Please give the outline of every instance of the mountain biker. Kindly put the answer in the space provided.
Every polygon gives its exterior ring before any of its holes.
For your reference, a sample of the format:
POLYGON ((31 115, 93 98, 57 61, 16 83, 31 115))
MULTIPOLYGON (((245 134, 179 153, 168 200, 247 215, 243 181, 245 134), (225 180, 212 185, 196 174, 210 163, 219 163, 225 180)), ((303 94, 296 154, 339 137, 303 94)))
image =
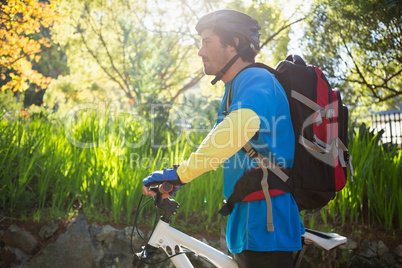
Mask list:
MULTIPOLYGON (((256 20, 241 12, 226 9, 212 12, 202 17, 196 25, 196 29, 202 39, 202 45, 198 53, 203 62, 205 75, 216 75, 213 84, 220 80, 225 83, 225 90, 215 126, 188 160, 181 163, 178 167, 154 172, 144 179, 143 194, 154 196, 148 187, 169 180, 174 186, 174 191, 178 191, 182 186, 207 171, 214 170, 223 162, 224 197, 228 198, 232 193, 236 181, 249 171, 258 167, 257 162, 244 153, 241 149, 248 141, 262 154, 277 165, 292 168, 295 144, 295 140, 287 98, 282 87, 272 74, 262 68, 249 68, 243 71, 242 69, 255 61, 255 57, 259 49, 260 26, 256 20), (225 111, 227 95, 230 86, 232 86, 231 103, 228 111, 225 111)), ((229 217, 227 225, 227 245, 240 267, 266 267, 268 263, 272 267, 293 267, 293 251, 301 250, 301 236, 304 232, 296 203, 289 192, 271 197, 274 230, 267 230, 267 204, 265 200, 248 201, 237 203, 229 217)))

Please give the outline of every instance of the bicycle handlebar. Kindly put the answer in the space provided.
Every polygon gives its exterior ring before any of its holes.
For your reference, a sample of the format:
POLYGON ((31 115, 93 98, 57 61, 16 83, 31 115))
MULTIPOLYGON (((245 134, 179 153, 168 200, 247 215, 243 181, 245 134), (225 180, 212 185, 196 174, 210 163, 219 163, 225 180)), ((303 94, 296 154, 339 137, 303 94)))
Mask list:
POLYGON ((173 199, 167 198, 163 198, 162 195, 171 193, 173 190, 173 185, 168 182, 164 182, 158 186, 150 187, 150 190, 154 191, 156 193, 154 203, 157 207, 164 211, 162 218, 162 220, 166 221, 170 221, 172 215, 176 215, 177 211, 180 206, 178 202, 173 199))
POLYGON ((158 194, 159 193, 164 194, 168 194, 172 192, 173 190, 173 184, 170 183, 165 181, 161 184, 157 186, 150 187, 150 191, 151 190, 158 194))
POLYGON ((172 184, 167 182, 164 182, 158 186, 150 187, 150 191, 151 190, 156 193, 155 200, 155 205, 159 207, 161 206, 163 202, 163 198, 162 195, 171 193, 173 190, 173 186, 172 184))

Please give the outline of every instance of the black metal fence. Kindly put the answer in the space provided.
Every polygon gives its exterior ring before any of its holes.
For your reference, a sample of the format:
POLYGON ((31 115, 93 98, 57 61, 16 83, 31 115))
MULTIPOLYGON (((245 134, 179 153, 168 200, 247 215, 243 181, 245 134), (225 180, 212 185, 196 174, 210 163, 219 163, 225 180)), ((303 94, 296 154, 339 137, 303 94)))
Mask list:
POLYGON ((387 143, 398 144, 400 147, 402 144, 402 112, 397 112, 393 113, 383 113, 373 114, 372 117, 373 126, 376 131, 384 130, 384 134, 382 135, 382 139, 383 143, 387 143))

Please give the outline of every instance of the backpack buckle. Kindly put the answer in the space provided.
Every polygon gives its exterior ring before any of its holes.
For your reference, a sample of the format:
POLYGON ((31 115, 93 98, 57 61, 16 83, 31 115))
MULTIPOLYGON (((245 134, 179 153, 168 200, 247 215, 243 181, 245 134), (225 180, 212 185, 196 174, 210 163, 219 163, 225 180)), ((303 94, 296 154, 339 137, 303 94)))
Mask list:
POLYGON ((247 149, 246 146, 245 146, 241 149, 251 158, 256 158, 258 156, 258 152, 257 151, 254 147, 250 146, 247 146, 247 149))
POLYGON ((329 119, 330 118, 336 117, 335 116, 335 110, 333 109, 327 109, 323 110, 324 114, 323 116, 329 119))

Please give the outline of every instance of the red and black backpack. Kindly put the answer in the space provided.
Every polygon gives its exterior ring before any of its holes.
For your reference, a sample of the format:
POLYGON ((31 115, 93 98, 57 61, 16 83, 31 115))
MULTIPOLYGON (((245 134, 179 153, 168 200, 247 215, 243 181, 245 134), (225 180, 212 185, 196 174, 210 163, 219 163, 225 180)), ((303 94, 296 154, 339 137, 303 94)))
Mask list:
MULTIPOLYGON (((270 197, 286 192, 291 192, 300 210, 321 208, 335 197, 335 193, 345 187, 348 166, 353 179, 353 168, 351 164, 351 157, 348 151, 348 108, 342 104, 340 92, 332 89, 323 73, 318 67, 307 65, 301 57, 296 55, 291 55, 281 62, 274 69, 261 63, 254 63, 245 68, 257 67, 263 68, 275 75, 277 79, 283 87, 288 98, 295 137, 295 150, 293 168, 285 170, 275 165, 266 158, 257 152, 249 142, 241 149, 256 160, 259 168, 252 170, 239 179, 235 186, 232 194, 219 212, 222 216, 230 214, 236 202, 266 199, 268 207, 267 225, 268 231, 273 231, 270 197)), ((232 87, 230 87, 225 110, 228 111, 231 101, 231 95, 232 87)))

